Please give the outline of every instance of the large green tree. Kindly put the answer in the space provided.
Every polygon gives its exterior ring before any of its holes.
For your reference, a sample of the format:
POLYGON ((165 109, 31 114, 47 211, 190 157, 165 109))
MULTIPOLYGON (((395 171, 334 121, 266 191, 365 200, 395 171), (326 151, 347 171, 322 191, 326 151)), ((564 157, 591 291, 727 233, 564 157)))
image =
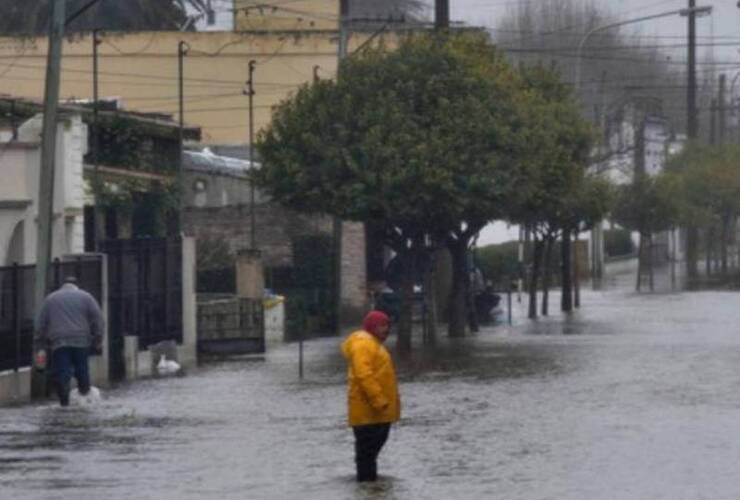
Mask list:
MULTIPOLYGON (((529 277, 529 317, 536 317, 536 295, 543 259, 545 264, 551 263, 551 254, 555 240, 561 236, 566 247, 564 254, 564 270, 568 271, 570 234, 574 231, 584 214, 586 194, 585 167, 592 142, 592 134, 590 126, 582 117, 568 87, 562 82, 557 71, 538 65, 521 68, 524 86, 527 90, 527 143, 534 146, 528 148, 524 163, 528 180, 517 197, 512 219, 527 228, 533 236, 533 252, 532 265, 529 277)), ((549 269, 545 268, 543 290, 548 288, 549 269)), ((563 284, 567 287, 570 281, 564 272, 563 284)), ((543 312, 547 313, 547 306, 543 304, 543 312)))
MULTIPOLYGON (((264 163, 256 179, 274 199, 295 209, 327 213, 349 220, 371 222, 383 228, 386 242, 400 257, 405 275, 402 298, 407 313, 413 286, 414 266, 430 240, 452 245, 458 274, 462 268, 457 249, 467 248, 473 236, 488 221, 503 213, 502 207, 521 182, 519 157, 524 149, 520 98, 521 86, 517 75, 482 33, 469 33, 444 36, 426 34, 411 36, 392 52, 376 49, 367 50, 343 62, 337 82, 324 81, 305 86, 275 110, 271 125, 260 134, 258 147, 264 163)), ((399 331, 399 347, 410 349, 410 323, 405 313, 399 331)))
MULTIPOLYGON (((89 31, 95 29, 114 31, 155 30, 178 30, 187 19, 186 7, 202 13, 208 9, 207 0, 100 0, 76 19, 70 29, 74 31, 89 31)), ((51 10, 50 0, 0 0, 0 34, 14 34, 37 35, 47 34, 51 10)), ((88 4, 91 0, 67 0, 65 7, 69 16, 88 4)))

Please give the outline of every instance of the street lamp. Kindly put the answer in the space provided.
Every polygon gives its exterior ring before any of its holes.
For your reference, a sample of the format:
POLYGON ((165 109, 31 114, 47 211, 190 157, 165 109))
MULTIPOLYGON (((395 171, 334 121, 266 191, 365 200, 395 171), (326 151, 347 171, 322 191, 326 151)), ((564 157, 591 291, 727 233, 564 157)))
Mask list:
MULTIPOLYGON (((576 72, 575 85, 576 91, 580 90, 581 84, 581 74, 582 54, 583 48, 588 39, 594 34, 600 31, 629 24, 637 23, 654 19, 676 15, 687 16, 690 14, 710 14, 712 11, 712 6, 703 6, 669 11, 648 16, 626 20, 595 27, 588 31, 582 38, 577 49, 576 66, 576 72)), ((740 2, 737 3, 740 7, 740 2)))
MULTIPOLYGON (((656 14, 621 21, 595 27, 586 32, 580 41, 577 50, 576 65, 575 88, 576 92, 579 92, 581 87, 581 78, 582 54, 584 46, 590 37, 596 33, 611 28, 676 15, 686 16, 700 14, 709 14, 713 11, 711 6, 695 7, 690 3, 691 7, 685 9, 673 10, 656 14)), ((603 270, 603 246, 604 244, 602 232, 603 228, 600 222, 594 226, 592 233, 593 256, 592 268, 594 279, 594 284, 596 284, 596 279, 601 277, 603 270)))

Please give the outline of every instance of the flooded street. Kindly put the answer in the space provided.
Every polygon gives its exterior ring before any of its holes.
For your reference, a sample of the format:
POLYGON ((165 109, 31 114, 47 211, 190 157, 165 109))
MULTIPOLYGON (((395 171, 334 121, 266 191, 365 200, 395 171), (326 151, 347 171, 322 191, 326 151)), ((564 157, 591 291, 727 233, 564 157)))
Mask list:
POLYGON ((631 276, 603 291, 583 290, 583 308, 568 318, 558 313, 532 323, 524 318, 525 303, 517 304, 514 327, 499 325, 457 342, 442 339, 434 351, 418 348, 410 360, 398 362, 404 418, 393 430, 379 461, 380 483, 359 486, 355 483, 351 432, 345 425, 345 370, 335 337, 306 343, 306 379, 298 381, 297 345, 274 347, 262 361, 242 360, 205 365, 180 378, 141 381, 106 391, 102 407, 63 410, 52 404, 0 409, 0 498, 5 499, 273 499, 578 499, 737 499, 740 495, 740 350, 740 294, 724 292, 634 294, 631 276))

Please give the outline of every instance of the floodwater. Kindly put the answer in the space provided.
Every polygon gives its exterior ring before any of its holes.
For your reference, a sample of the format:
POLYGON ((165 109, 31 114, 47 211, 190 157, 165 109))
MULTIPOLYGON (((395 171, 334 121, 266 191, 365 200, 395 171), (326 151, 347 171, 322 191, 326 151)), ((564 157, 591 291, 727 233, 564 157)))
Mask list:
POLYGON ((274 347, 262 361, 237 360, 202 366, 185 377, 142 381, 106 390, 104 404, 90 409, 61 409, 51 404, 0 409, 0 499, 102 499, 106 500, 265 499, 582 499, 740 499, 740 307, 738 294, 726 292, 659 293, 638 295, 631 291, 632 276, 601 291, 583 290, 583 309, 567 318, 559 313, 532 323, 523 317, 524 303, 517 306, 514 326, 499 325, 457 342, 441 339, 435 351, 418 348, 410 360, 399 361, 404 420, 395 426, 378 463, 382 479, 372 486, 353 482, 352 434, 345 426, 344 365, 337 352, 338 338, 306 342, 306 377, 298 381, 297 345, 274 347))

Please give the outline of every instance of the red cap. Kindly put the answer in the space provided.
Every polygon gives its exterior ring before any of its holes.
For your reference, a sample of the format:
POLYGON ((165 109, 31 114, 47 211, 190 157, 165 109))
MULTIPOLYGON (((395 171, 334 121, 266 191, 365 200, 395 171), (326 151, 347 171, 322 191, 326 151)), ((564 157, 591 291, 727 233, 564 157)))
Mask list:
POLYGON ((363 329, 368 332, 374 334, 376 333, 378 327, 383 324, 390 324, 390 319, 384 312, 375 310, 369 312, 366 316, 363 321, 363 329))

